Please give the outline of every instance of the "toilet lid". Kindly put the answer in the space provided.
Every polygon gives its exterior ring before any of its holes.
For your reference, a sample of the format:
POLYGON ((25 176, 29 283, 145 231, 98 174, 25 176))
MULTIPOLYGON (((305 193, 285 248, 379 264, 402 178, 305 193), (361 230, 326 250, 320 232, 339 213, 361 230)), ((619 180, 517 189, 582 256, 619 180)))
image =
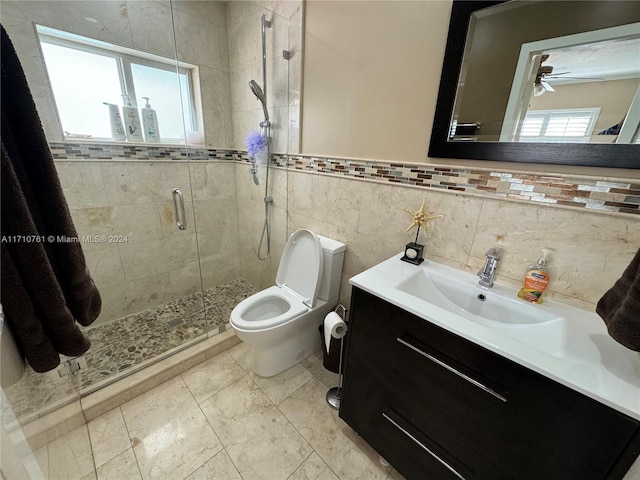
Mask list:
POLYGON ((299 297, 308 307, 312 307, 315 303, 322 273, 322 249, 320 241, 316 234, 306 229, 302 229, 293 233, 286 244, 280 262, 275 284, 281 287, 286 288, 299 297))

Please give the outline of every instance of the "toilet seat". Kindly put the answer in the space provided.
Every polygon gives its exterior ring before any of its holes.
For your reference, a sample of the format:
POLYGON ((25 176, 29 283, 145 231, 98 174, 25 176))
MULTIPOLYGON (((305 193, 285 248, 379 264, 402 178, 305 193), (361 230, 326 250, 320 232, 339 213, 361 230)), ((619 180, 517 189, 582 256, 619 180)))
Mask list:
POLYGON ((307 306, 312 308, 316 301, 322 275, 323 263, 323 250, 320 240, 316 234, 306 229, 300 229, 292 234, 286 244, 280 262, 275 284, 295 296, 307 306))
POLYGON ((263 330, 278 326, 298 317, 310 310, 315 305, 322 275, 323 257, 322 245, 317 235, 308 230, 301 229, 291 235, 282 254, 276 279, 276 285, 261 291, 240 302, 233 310, 231 314, 231 323, 236 328, 247 331, 254 331, 263 330))
POLYGON ((273 286, 255 294, 240 302, 233 310, 231 314, 231 322, 234 327, 239 329, 248 331, 263 330, 275 327, 283 324, 290 320, 296 318, 309 310, 309 308, 290 292, 278 286, 273 286))

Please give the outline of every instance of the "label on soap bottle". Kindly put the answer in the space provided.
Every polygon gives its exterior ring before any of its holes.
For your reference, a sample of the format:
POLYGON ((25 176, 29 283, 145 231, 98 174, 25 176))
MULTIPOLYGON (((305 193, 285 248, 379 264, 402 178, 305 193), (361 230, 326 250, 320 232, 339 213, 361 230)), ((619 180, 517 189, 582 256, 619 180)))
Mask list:
POLYGON ((547 287, 549 282, 549 274, 543 270, 533 269, 534 270, 529 270, 524 278, 523 287, 518 293, 518 297, 533 303, 542 303, 542 294, 547 287))

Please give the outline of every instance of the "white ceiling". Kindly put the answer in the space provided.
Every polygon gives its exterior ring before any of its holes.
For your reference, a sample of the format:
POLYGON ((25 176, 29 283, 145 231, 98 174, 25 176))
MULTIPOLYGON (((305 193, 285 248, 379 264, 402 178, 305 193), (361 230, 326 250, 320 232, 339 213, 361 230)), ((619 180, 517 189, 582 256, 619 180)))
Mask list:
MULTIPOLYGON (((547 51, 549 58, 544 62, 543 66, 553 66, 553 75, 563 72, 571 72, 560 77, 589 77, 611 79, 640 78, 640 37, 614 40, 610 40, 547 51)), ((564 80, 549 78, 550 83, 576 83, 576 80, 564 80)))

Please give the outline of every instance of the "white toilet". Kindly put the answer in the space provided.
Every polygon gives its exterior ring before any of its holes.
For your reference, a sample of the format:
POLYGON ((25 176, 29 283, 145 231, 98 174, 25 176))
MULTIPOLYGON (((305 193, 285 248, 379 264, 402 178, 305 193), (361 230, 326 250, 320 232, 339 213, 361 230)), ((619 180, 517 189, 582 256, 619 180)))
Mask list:
POLYGON ((293 233, 286 244, 280 262, 275 285, 253 295, 239 303, 231 312, 230 321, 238 337, 251 346, 253 357, 252 369, 258 376, 269 377, 275 375, 294 365, 320 348, 321 338, 318 328, 323 322, 324 317, 337 305, 345 248, 345 244, 302 229, 293 233))

